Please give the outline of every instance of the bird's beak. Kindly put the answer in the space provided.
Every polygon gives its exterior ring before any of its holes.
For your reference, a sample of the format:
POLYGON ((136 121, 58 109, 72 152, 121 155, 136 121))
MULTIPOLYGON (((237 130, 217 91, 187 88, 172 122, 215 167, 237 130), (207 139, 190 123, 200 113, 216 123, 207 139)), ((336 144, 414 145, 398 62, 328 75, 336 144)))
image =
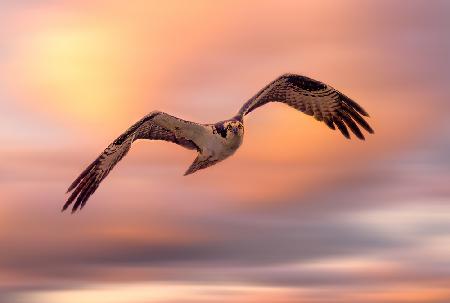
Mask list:
POLYGON ((236 136, 238 133, 238 129, 237 128, 233 128, 233 132, 236 136))

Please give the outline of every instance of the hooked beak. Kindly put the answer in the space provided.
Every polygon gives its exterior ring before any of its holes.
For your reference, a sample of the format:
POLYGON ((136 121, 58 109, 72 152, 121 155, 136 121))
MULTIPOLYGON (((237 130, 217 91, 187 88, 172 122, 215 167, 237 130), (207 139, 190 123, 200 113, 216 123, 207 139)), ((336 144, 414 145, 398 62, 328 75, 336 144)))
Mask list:
POLYGON ((238 133, 238 129, 237 128, 233 128, 233 132, 236 136, 238 133))

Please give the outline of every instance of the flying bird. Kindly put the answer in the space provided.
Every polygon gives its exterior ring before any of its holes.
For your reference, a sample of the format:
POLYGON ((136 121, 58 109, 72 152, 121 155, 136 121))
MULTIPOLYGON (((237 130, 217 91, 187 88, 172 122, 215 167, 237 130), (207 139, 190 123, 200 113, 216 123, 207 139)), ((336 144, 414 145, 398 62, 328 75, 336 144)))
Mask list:
POLYGON ((160 111, 153 111, 134 124, 116 139, 88 166, 70 186, 67 192, 72 192, 63 207, 63 212, 73 203, 72 212, 82 209, 90 197, 116 164, 126 155, 134 141, 141 139, 170 141, 185 148, 197 151, 197 156, 185 173, 187 175, 216 164, 234 154, 242 143, 244 134, 244 117, 257 108, 271 102, 279 102, 284 103, 324 123, 332 130, 338 129, 346 138, 350 139, 350 130, 358 139, 365 140, 359 126, 373 134, 373 130, 363 117, 369 117, 368 113, 357 103, 330 86, 319 81, 304 76, 293 74, 284 74, 271 82, 245 103, 236 115, 230 119, 211 124, 202 124, 183 120, 160 111))

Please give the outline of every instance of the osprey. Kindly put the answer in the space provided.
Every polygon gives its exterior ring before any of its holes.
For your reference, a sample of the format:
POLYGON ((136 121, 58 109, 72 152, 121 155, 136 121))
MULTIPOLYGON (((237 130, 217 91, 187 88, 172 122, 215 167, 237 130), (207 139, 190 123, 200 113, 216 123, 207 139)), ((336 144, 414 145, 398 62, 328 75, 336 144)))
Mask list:
POLYGON ((212 124, 201 124, 184 120, 159 111, 153 111, 133 125, 106 148, 80 175, 70 186, 67 192, 73 191, 63 207, 63 212, 75 201, 72 208, 72 212, 82 208, 111 170, 128 152, 133 142, 139 139, 160 140, 172 142, 188 149, 197 150, 198 154, 194 161, 184 174, 188 175, 215 164, 231 156, 242 144, 244 132, 244 116, 261 106, 270 102, 282 102, 324 123, 333 130, 337 127, 346 138, 350 139, 349 128, 359 139, 364 140, 364 136, 358 125, 370 133, 374 133, 372 129, 362 116, 369 116, 365 110, 353 100, 326 84, 304 76, 293 74, 285 74, 272 81, 242 106, 237 115, 230 119, 212 124))

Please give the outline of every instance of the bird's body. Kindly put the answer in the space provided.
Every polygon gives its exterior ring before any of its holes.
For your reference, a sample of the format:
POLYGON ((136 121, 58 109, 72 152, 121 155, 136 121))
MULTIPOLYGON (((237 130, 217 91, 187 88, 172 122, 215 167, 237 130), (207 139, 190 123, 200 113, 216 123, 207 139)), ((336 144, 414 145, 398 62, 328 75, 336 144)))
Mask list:
POLYGON ((185 140, 191 142, 198 152, 198 156, 186 172, 185 175, 191 174, 200 169, 208 167, 221 161, 232 155, 239 147, 242 143, 243 139, 244 131, 243 123, 236 118, 212 124, 200 124, 193 122, 180 119, 159 111, 155 111, 150 114, 152 123, 160 126, 172 133, 177 141, 181 141, 185 140))
POLYGON ((197 163, 195 161, 184 175, 190 174, 201 168, 204 168, 219 162, 234 154, 236 150, 240 147, 243 141, 244 131, 243 123, 234 119, 226 121, 205 125, 206 130, 201 139, 200 148, 199 161, 205 161, 203 165, 207 165, 204 167, 197 167, 197 163))
POLYGON ((64 210, 75 201, 72 211, 82 208, 90 197, 110 171, 126 154, 134 141, 139 139, 162 140, 172 142, 188 149, 197 150, 198 156, 184 174, 188 175, 215 164, 233 155, 243 142, 244 130, 244 116, 259 107, 269 102, 281 102, 316 118, 316 120, 322 121, 333 130, 337 127, 345 137, 350 138, 348 128, 360 139, 365 139, 358 126, 359 125, 370 133, 374 132, 362 116, 368 116, 365 110, 355 102, 331 87, 321 82, 302 76, 290 74, 285 74, 270 83, 244 104, 236 116, 230 119, 212 124, 201 124, 181 119, 160 111, 154 111, 147 115, 132 126, 105 149, 103 153, 82 172, 69 188, 68 192, 73 191, 62 209, 64 210))

